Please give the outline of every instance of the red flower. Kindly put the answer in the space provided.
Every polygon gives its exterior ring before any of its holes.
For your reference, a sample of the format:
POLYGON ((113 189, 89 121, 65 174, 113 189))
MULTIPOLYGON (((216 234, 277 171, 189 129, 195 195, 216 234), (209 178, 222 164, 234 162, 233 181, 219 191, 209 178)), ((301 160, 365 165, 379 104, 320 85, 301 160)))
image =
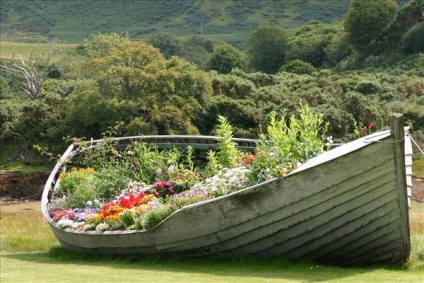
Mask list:
POLYGON ((367 129, 371 129, 375 124, 374 122, 370 122, 367 127, 367 129))

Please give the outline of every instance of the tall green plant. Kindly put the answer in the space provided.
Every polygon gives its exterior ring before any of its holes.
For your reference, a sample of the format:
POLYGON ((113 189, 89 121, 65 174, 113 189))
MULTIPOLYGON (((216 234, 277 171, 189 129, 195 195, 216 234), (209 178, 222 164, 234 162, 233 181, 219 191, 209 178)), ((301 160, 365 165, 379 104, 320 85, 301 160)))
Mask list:
POLYGON ((222 116, 218 116, 218 121, 219 123, 216 129, 216 133, 219 137, 218 144, 219 148, 218 155, 218 161, 222 167, 232 168, 236 167, 241 155, 240 151, 236 147, 236 143, 232 141, 233 135, 233 130, 226 117, 222 116))
POLYGON ((288 122, 284 117, 278 118, 276 112, 270 113, 270 120, 267 127, 267 134, 260 134, 260 140, 257 144, 257 157, 250 167, 252 171, 250 178, 254 181, 259 182, 283 175, 285 174, 310 158, 319 154, 324 150, 325 140, 325 134, 328 126, 323 121, 323 114, 315 114, 310 111, 308 106, 304 105, 300 105, 299 118, 292 114, 288 122))

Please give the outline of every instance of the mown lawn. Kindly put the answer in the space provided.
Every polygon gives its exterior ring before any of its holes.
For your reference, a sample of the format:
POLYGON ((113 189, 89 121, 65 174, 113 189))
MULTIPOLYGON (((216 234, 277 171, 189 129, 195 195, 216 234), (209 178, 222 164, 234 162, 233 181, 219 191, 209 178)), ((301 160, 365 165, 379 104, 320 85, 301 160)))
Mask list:
POLYGON ((349 268, 325 266, 318 265, 308 261, 293 261, 285 259, 272 259, 262 260, 248 257, 242 258, 221 257, 196 259, 170 258, 127 256, 110 256, 84 255, 69 251, 60 246, 42 216, 38 201, 19 205, 1 206, 1 242, 0 265, 0 282, 135 282, 319 282, 423 282, 424 274, 424 204, 413 203, 410 216, 412 249, 410 261, 405 265, 385 265, 349 268))

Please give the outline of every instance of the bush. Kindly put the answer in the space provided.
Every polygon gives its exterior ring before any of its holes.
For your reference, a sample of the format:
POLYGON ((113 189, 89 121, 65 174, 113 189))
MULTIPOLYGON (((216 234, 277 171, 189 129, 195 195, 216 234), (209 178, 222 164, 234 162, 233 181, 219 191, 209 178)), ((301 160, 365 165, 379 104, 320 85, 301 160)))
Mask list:
POLYGON ((381 86, 377 81, 361 80, 356 86, 354 90, 365 95, 373 94, 379 92, 381 88, 381 86))
POLYGON ((298 59, 297 59, 284 64, 279 70, 279 72, 286 72, 298 74, 306 74, 311 75, 312 73, 317 71, 317 69, 311 64, 298 59))
POLYGON ((402 40, 403 50, 406 54, 416 53, 423 52, 424 50, 424 22, 422 22, 415 25, 404 35, 402 40))

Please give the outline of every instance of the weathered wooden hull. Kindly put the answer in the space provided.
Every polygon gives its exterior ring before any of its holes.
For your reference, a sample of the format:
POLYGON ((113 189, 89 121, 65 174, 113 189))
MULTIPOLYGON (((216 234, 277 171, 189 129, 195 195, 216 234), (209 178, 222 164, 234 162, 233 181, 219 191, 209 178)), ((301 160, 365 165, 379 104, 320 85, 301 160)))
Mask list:
POLYGON ((82 253, 125 254, 171 254, 197 256, 218 254, 251 255, 262 257, 286 256, 293 258, 310 258, 320 263, 330 264, 347 265, 386 261, 403 261, 408 257, 410 248, 408 216, 408 201, 404 163, 402 171, 395 153, 394 137, 387 132, 355 141, 332 150, 309 161, 287 176, 267 182, 221 197, 185 207, 175 212, 152 230, 146 231, 137 231, 77 232, 59 229, 47 213, 48 193, 53 184, 47 184, 42 200, 43 212, 54 233, 63 246, 82 253))

